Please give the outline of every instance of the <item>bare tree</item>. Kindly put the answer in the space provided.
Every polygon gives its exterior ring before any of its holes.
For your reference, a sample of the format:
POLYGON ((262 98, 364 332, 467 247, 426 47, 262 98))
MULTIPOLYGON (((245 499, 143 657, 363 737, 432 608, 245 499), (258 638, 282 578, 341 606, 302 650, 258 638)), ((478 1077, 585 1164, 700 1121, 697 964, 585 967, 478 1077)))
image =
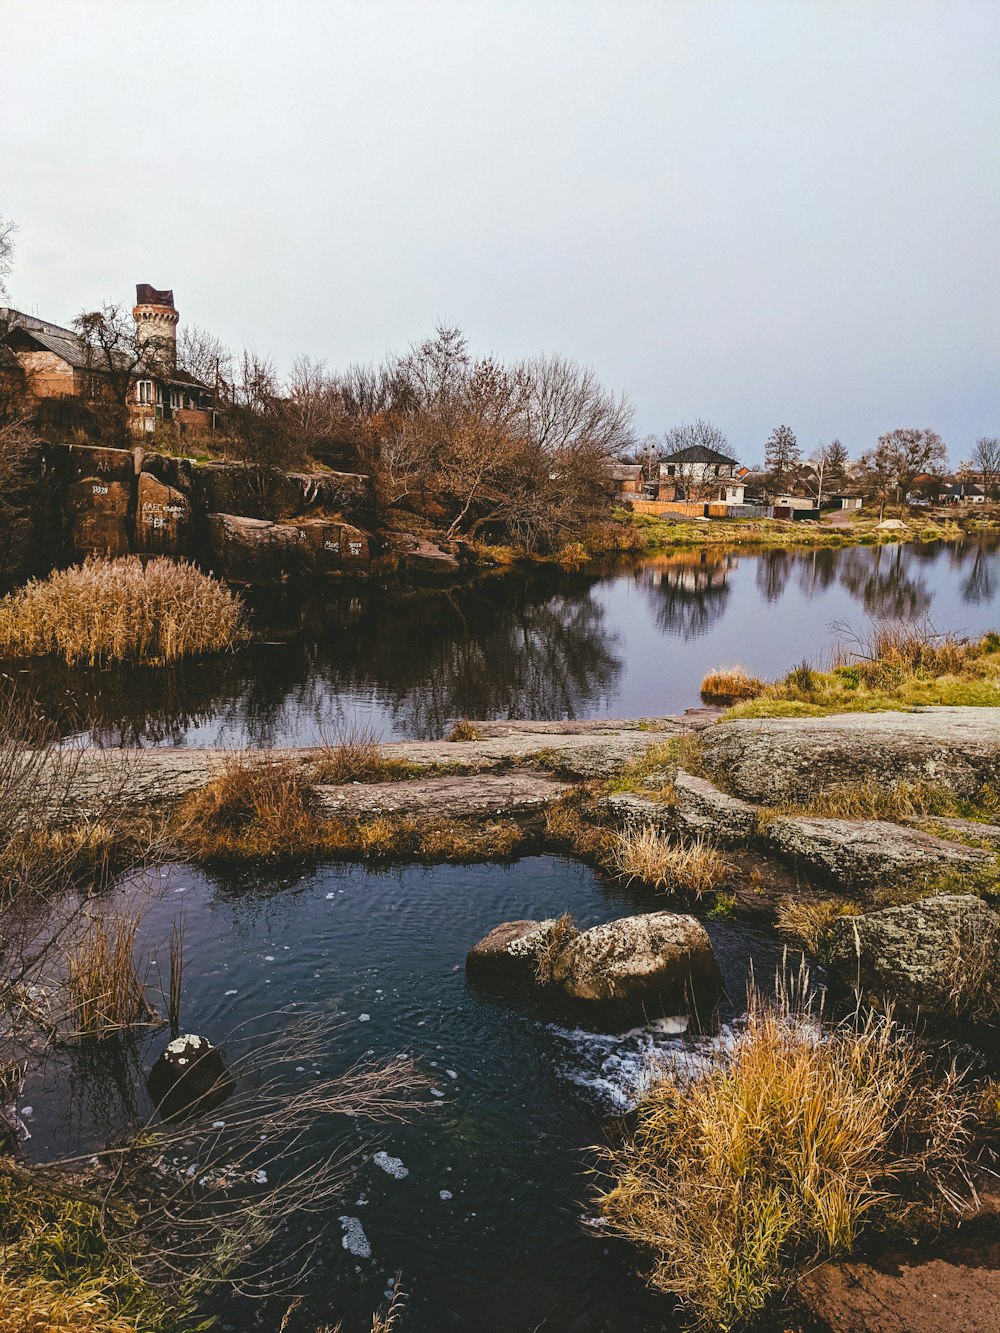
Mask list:
POLYGON ((8 295, 6 281, 12 269, 15 244, 16 224, 0 215, 0 298, 6 299, 8 295))
POLYGON ((286 396, 272 361, 249 349, 244 349, 237 362, 232 380, 222 385, 224 407, 232 448, 246 466, 257 471, 262 479, 274 469, 290 465, 301 457, 302 451, 294 430, 286 396))
POLYGON ((973 450, 970 470, 977 474, 987 498, 997 498, 1000 480, 1000 437, 980 437, 976 442, 973 450))
POLYGON ((356 421, 347 409, 340 382, 327 370, 324 362, 302 354, 293 364, 288 390, 287 409, 291 428, 297 436, 302 453, 328 464, 356 463, 360 450, 360 434, 356 421))
POLYGON ((98 309, 80 314, 73 322, 73 327, 80 337, 91 382, 87 387, 97 428, 120 447, 128 447, 132 441, 128 408, 134 383, 142 374, 159 377, 169 374, 172 368, 173 345, 170 340, 139 329, 130 311, 118 304, 106 304, 98 309))
POLYGON ((886 459, 892 471, 898 500, 902 501, 911 489, 914 479, 923 472, 943 471, 947 464, 947 449, 941 437, 931 429, 899 428, 879 437, 877 450, 884 451, 886 459))
POLYGON ((177 366, 207 387, 214 387, 217 391, 220 384, 230 382, 233 377, 233 357, 231 352, 217 336, 193 324, 182 324, 178 332, 176 350, 177 366))

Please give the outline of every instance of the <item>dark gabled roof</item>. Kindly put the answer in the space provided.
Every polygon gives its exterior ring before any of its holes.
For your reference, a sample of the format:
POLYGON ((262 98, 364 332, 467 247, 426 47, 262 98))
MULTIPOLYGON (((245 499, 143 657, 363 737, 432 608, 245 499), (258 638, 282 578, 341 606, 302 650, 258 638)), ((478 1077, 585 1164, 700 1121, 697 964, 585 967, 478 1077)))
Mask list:
POLYGON ((173 290, 155 289, 149 284, 136 284, 136 305, 153 304, 174 308, 173 290))
POLYGON ((976 483, 966 482, 961 482, 950 486, 947 489, 946 494, 955 496, 966 495, 985 495, 984 489, 976 483))
POLYGON ((737 466, 737 460, 704 446, 697 445, 688 447, 662 457, 660 462, 669 463, 694 463, 713 464, 737 466))
POLYGON ((42 349, 53 353, 69 364, 81 368, 87 367, 86 350, 79 336, 73 331, 12 309, 2 308, 0 312, 0 320, 9 325, 6 337, 19 333, 29 338, 42 349))
POLYGON ((210 387, 189 372, 181 368, 176 368, 167 379, 167 383, 172 384, 188 386, 194 386, 201 389, 207 389, 210 387))

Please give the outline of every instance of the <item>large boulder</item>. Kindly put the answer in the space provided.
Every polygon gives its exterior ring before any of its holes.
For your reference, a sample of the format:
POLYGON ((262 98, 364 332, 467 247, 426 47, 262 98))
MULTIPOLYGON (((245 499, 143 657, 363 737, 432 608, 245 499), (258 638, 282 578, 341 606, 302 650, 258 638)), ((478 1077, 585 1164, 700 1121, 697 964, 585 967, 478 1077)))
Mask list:
POLYGON ((158 480, 145 471, 139 475, 137 487, 137 501, 134 548, 138 552, 164 554, 176 557, 185 556, 190 553, 192 523, 192 512, 189 500, 181 491, 158 480))
POLYGON ((339 472, 303 473, 288 473, 288 477, 299 487, 299 512, 306 514, 323 514, 367 525, 374 519, 374 492, 371 479, 369 475, 339 472))
POLYGON ((554 930, 559 924, 556 919, 541 920, 520 920, 501 923, 473 946, 466 958, 466 976, 474 983, 501 990, 529 990, 540 981, 540 965, 543 956, 552 943, 554 930))
POLYGON ((197 465, 192 472, 193 497, 196 505, 202 512, 217 513, 272 520, 289 518, 301 512, 302 494, 299 482, 277 468, 259 468, 237 463, 219 463, 197 465))
POLYGON ((667 912, 658 912, 623 918, 591 928, 571 937, 552 964, 552 979, 567 999, 584 1008, 613 1007, 676 1014, 695 1012, 709 1013, 721 994, 721 978, 705 928, 692 916, 667 912))
POLYGON ((65 504, 68 521, 68 539, 72 554, 78 557, 96 555, 117 557, 130 553, 128 526, 130 498, 130 484, 94 474, 67 487, 65 504))
POLYGON ((919 1013, 933 1017, 970 1013, 979 1019, 994 1016, 1000 999, 1000 916, 979 898, 970 895, 944 894, 858 916, 841 917, 832 924, 828 954, 828 969, 833 991, 840 996, 860 995, 874 1004, 894 1003, 905 1014, 919 1013))
POLYGON ((229 514, 209 514, 208 519, 209 545, 214 571, 225 579, 253 584, 281 582, 301 575, 306 555, 306 539, 300 527, 290 524, 273 522, 229 514))
POLYGON ((798 816, 784 816, 768 819, 763 836, 770 848, 795 866, 842 888, 864 891, 929 880, 944 870, 977 869, 991 860, 987 852, 957 844, 911 828, 880 820, 856 820, 798 816))
POLYGON ((993 781, 1000 765, 1000 709, 985 707, 932 707, 906 712, 840 714, 820 717, 743 719, 721 723, 701 731, 702 752, 709 767, 723 775, 734 793, 750 801, 768 804, 800 803, 824 789, 845 784, 867 782, 925 781, 943 784, 960 796, 973 796, 985 782, 993 781))

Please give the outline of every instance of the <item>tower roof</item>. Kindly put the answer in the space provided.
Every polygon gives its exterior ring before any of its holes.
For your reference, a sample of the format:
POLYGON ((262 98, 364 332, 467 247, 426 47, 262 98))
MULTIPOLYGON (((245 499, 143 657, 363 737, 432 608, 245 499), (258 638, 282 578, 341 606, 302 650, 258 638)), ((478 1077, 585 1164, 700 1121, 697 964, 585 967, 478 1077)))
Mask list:
POLYGON ((148 304, 163 305, 174 309, 173 289, 167 290, 154 289, 150 284, 136 284, 136 305, 148 304))

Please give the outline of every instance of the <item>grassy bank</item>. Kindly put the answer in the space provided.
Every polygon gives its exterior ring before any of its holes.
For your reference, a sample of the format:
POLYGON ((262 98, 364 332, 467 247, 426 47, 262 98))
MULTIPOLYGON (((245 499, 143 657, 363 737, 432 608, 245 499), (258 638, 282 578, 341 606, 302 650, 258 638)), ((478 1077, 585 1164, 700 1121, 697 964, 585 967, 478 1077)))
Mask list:
POLYGON ((817 670, 804 662, 779 681, 763 682, 737 666, 712 672, 702 683, 701 691, 704 701, 732 704, 728 718, 813 716, 828 713, 897 710, 924 705, 953 706, 1000 706, 1000 634, 992 632, 975 641, 935 633, 928 625, 874 624, 869 634, 840 650, 838 663, 826 671, 817 670))
POLYGON ((850 1252, 867 1229, 934 1225, 949 1208, 959 1209, 964 1194, 963 1164, 975 1126, 976 1098, 963 1090, 953 1071, 935 1069, 916 1039, 889 1019, 873 1016, 833 1027, 821 1025, 806 1003, 804 979, 771 1002, 752 994, 748 1019, 718 1062, 658 1081, 637 1109, 635 1129, 605 1155, 612 1184, 600 1201, 605 1220, 649 1255, 648 1280, 653 1287, 680 1298, 693 1328, 727 1331, 742 1327, 778 1301, 798 1274, 819 1258, 850 1252))

